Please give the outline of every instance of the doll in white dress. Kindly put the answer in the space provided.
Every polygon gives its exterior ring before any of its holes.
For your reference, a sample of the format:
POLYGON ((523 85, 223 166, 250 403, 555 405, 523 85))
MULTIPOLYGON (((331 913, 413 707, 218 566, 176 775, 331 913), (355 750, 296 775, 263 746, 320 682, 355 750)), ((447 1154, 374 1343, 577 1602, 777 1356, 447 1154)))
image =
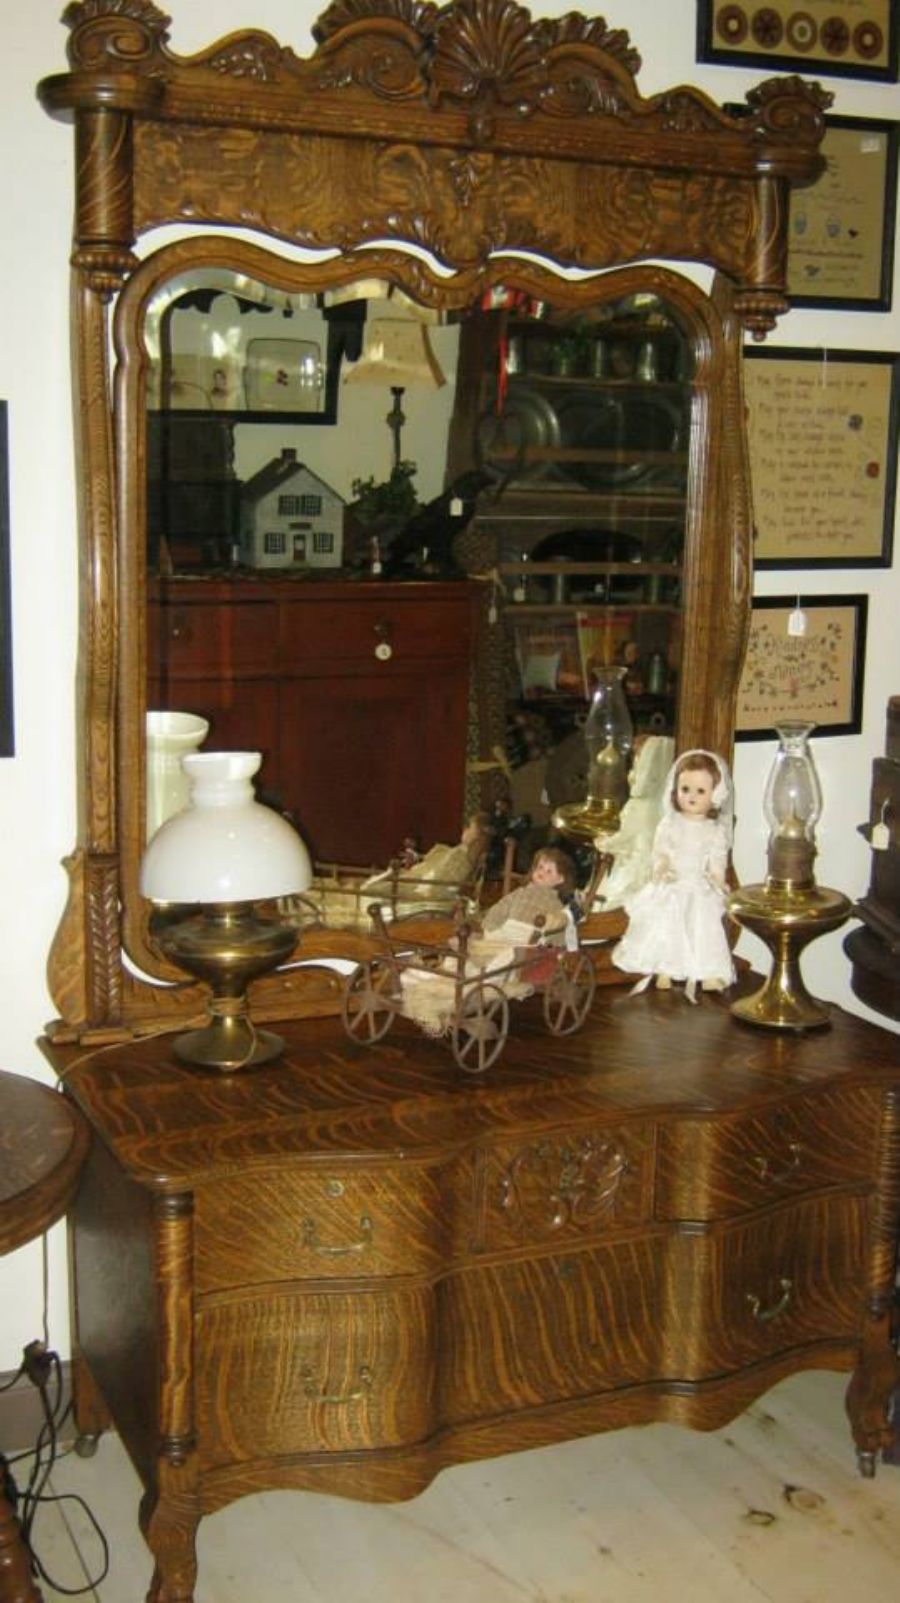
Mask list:
POLYGON ((625 934, 612 953, 613 963, 627 972, 645 975, 642 987, 654 978, 661 989, 685 981, 688 999, 695 1000, 696 988, 718 992, 734 982, 734 967, 723 923, 727 894, 727 871, 733 831, 732 790, 727 766, 720 756, 697 748, 683 754, 673 766, 666 789, 664 812, 654 835, 651 874, 647 883, 624 903, 629 922, 625 934))

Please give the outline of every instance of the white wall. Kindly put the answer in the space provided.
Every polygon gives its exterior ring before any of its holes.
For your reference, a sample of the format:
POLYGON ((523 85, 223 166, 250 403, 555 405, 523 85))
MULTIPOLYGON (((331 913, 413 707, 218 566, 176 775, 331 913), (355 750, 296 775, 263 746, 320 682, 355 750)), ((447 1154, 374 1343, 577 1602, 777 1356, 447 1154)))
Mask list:
MULTIPOLYGON (((2 1068, 52 1081, 35 1042, 52 1011, 45 984, 45 959, 66 895, 61 861, 75 839, 74 687, 77 601, 72 439, 68 368, 68 254, 71 225, 73 141, 70 129, 47 118, 34 96, 38 78, 64 69, 66 32, 59 21, 62 0, 33 0, 8 11, 0 65, 0 216, 0 277, 7 297, 0 307, 0 395, 9 401, 10 429, 16 756, 0 763, 0 829, 2 872, 0 943, 3 965, 2 1068)), ((900 689, 900 569, 826 572, 804 575, 804 594, 865 590, 871 596, 863 731, 859 736, 817 741, 816 754, 826 795, 818 869, 820 882, 859 896, 868 884, 868 851, 856 828, 867 817, 872 759, 883 752, 886 700, 900 689)), ((645 58, 639 82, 645 96, 681 82, 696 82, 719 101, 739 100, 766 72, 695 64, 695 0, 604 0, 596 6, 611 26, 625 27, 645 58)), ((311 47, 310 28, 319 8, 300 0, 172 0, 171 47, 187 54, 236 27, 261 27, 305 55, 311 47)), ((886 350, 900 349, 900 286, 896 285, 892 314, 793 312, 782 321, 772 343, 886 350)), ((41 1332, 41 1246, 25 1247, 0 1263, 0 1371, 14 1366, 25 1342, 41 1332)), ((764 866, 765 832, 759 802, 774 747, 765 743, 740 745, 735 765, 739 819, 735 863, 743 881, 759 879, 764 866)), ((866 1014, 851 994, 840 932, 813 945, 803 965, 812 990, 866 1014)), ((835 112, 900 118, 899 89, 818 75, 835 94, 835 112)), ((65 1354, 68 1342, 61 1226, 51 1236, 50 1340, 65 1354)), ((759 594, 793 593, 791 574, 767 573, 758 577, 759 594)), ((563 14, 571 0, 545 0, 533 13, 563 14)))

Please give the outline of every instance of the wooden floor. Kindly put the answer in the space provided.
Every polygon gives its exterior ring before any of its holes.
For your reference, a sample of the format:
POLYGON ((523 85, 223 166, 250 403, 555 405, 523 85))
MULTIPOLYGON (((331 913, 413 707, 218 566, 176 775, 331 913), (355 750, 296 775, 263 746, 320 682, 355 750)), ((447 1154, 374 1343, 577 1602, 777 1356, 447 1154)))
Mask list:
MULTIPOLYGON (((900 1596, 900 1468, 881 1464, 874 1482, 860 1479, 843 1413, 844 1377, 814 1371, 783 1382, 734 1423, 707 1436, 664 1425, 637 1428, 446 1471, 420 1498, 405 1504, 370 1506, 291 1491, 247 1497, 201 1523, 198 1603, 667 1603, 847 1603, 848 1597, 895 1603, 900 1596)), ((53 1471, 53 1491, 83 1496, 104 1530, 112 1551, 109 1577, 86 1597, 105 1603, 143 1603, 152 1565, 137 1528, 138 1483, 117 1440, 105 1437, 93 1461, 67 1456, 53 1471)), ((76 1503, 65 1500, 38 1515, 34 1542, 46 1565, 63 1587, 81 1586, 99 1562, 98 1544, 76 1503)), ((44 1582, 46 1603, 63 1596, 44 1582)))

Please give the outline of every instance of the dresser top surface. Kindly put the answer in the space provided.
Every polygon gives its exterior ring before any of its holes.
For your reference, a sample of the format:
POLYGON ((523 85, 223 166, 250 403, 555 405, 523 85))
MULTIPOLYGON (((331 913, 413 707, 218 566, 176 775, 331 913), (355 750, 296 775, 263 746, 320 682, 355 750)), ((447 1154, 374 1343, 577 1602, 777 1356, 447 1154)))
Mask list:
POLYGON ((146 1184, 181 1190, 212 1174, 275 1161, 393 1160, 437 1155, 491 1135, 528 1134, 593 1120, 609 1123, 641 1117, 713 1116, 751 1111, 819 1087, 872 1081, 900 1085, 900 1041, 892 1034, 836 1009, 831 1030, 798 1035, 753 1029, 732 1019, 727 998, 706 997, 691 1007, 680 992, 632 994, 612 988, 596 1000, 590 1017, 579 1033, 561 1038, 548 1033, 535 1000, 517 1005, 503 1053, 482 1078, 459 1070, 446 1043, 431 1040, 402 1020, 375 1047, 351 1043, 338 1019, 301 1020, 278 1026, 286 1045, 282 1058, 253 1072, 230 1076, 183 1067, 172 1056, 170 1035, 93 1049, 46 1045, 49 1058, 97 1133, 133 1177, 146 1184))

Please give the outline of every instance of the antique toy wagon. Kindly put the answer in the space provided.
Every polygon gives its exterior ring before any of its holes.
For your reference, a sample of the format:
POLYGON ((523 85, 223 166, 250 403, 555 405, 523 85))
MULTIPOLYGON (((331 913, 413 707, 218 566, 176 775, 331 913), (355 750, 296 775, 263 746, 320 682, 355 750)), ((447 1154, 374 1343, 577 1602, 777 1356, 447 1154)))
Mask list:
POLYGON ((380 1040, 398 1017, 411 1019, 432 1036, 446 1036, 458 1066, 471 1075, 483 1073, 500 1055, 508 1034, 511 1003, 540 993, 546 1027, 555 1035, 571 1034, 583 1024, 593 1000, 596 982, 594 966, 588 954, 566 945, 566 922, 550 928, 540 916, 531 924, 506 925, 504 941, 484 939, 462 909, 454 915, 445 941, 404 939, 403 922, 388 924, 379 905, 369 909, 381 951, 357 966, 347 979, 342 1000, 342 1020, 350 1038, 368 1046, 380 1040))

